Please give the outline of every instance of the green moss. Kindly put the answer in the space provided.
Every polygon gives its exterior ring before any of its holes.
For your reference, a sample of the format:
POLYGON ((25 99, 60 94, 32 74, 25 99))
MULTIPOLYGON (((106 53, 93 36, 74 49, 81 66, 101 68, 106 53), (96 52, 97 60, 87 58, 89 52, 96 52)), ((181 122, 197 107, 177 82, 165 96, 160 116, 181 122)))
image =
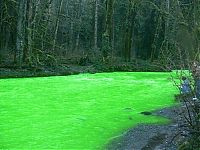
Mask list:
POLYGON ((97 149, 102 147, 113 138, 121 134, 126 130, 140 123, 164 123, 168 120, 160 117, 150 116, 145 116, 139 113, 145 111, 150 111, 169 106, 174 105, 173 95, 177 92, 176 89, 168 79, 170 73, 102 73, 98 74, 85 74, 62 77, 32 78, 20 79, 8 79, 0 80, 0 148, 41 149, 48 148, 65 149, 97 149))

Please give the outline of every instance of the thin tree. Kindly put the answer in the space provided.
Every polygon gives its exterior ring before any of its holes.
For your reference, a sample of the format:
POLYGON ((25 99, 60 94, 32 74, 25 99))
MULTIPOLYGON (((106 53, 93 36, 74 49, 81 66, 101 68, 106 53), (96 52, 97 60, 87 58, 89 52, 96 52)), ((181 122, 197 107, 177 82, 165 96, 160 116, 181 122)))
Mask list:
POLYGON ((98 6, 99 8, 98 4, 99 6, 99 1, 97 0, 95 0, 95 22, 94 35, 94 49, 97 50, 98 48, 97 41, 98 43, 98 6))
POLYGON ((79 50, 80 40, 80 35, 82 20, 82 15, 83 1, 81 0, 79 0, 79 14, 78 27, 78 32, 77 30, 78 34, 77 32, 76 43, 76 48, 75 48, 77 52, 79 50))
POLYGON ((52 51, 53 49, 53 53, 55 53, 56 42, 57 38, 58 31, 60 20, 60 15, 62 8, 63 4, 63 0, 60 0, 60 3, 58 8, 59 10, 58 11, 58 15, 57 15, 55 28, 54 35, 53 46, 52 51))

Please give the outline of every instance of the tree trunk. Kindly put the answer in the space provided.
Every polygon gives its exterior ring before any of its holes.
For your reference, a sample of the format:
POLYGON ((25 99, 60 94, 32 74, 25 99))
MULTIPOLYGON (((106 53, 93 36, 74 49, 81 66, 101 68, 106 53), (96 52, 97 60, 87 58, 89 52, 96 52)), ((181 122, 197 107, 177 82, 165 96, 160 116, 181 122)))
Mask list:
POLYGON ((71 18, 70 31, 70 49, 72 53, 73 51, 74 46, 73 48, 73 42, 74 28, 74 23, 72 19, 71 18))
MULTIPOLYGON (((3 31, 2 27, 3 23, 2 19, 3 21, 3 3, 4 2, 0 1, 0 33, 4 32, 3 31)), ((0 34, 0 64, 2 60, 2 51, 3 45, 2 47, 3 41, 2 43, 3 36, 4 35, 0 34)))
POLYGON ((78 31, 76 39, 76 51, 79 51, 80 39, 80 33, 82 21, 82 2, 84 1, 80 0, 79 1, 79 20, 78 31))
MULTIPOLYGON (((112 41, 111 48, 112 46, 111 51, 111 58, 112 56, 111 60, 113 58, 115 46, 115 26, 114 17, 112 14, 112 41)), ((114 8, 113 10, 113 15, 114 13, 114 8)))
MULTIPOLYGON (((65 52, 65 56, 67 56, 70 48, 70 43, 69 45, 70 41, 70 38, 66 38, 68 39, 65 39, 65 45, 64 43, 65 52)), ((66 16, 70 17, 69 16, 69 1, 66 1, 66 3, 65 8, 67 12, 66 11, 66 16)), ((69 20, 69 18, 66 18, 66 24, 69 20)), ((68 31, 70 31, 69 29, 68 31)))
MULTIPOLYGON (((52 12, 51 14, 52 4, 52 0, 48 0, 46 11, 44 15, 45 15, 45 30, 43 34, 43 36, 42 45, 43 45, 42 49, 44 52, 45 47, 46 39, 47 41, 48 34, 47 34, 50 27, 50 20, 51 16, 52 12)), ((47 52, 49 52, 48 50, 47 52)))
POLYGON ((60 20, 60 15, 62 8, 63 4, 63 0, 60 0, 59 9, 56 21, 55 29, 54 34, 53 47, 53 53, 55 53, 55 49, 57 37, 58 31, 60 20))
POLYGON ((112 39, 113 35, 112 35, 113 17, 113 8, 114 0, 107 0, 106 3, 106 20, 105 31, 102 38, 102 45, 103 61, 108 57, 108 55, 111 53, 112 49, 112 39))
POLYGON ((94 36, 94 49, 97 50, 98 48, 97 41, 98 43, 98 7, 99 3, 98 0, 96 0, 95 3, 95 23, 94 36))
POLYGON ((112 28, 113 22, 112 24, 113 18, 112 20, 113 16, 113 8, 114 0, 107 0, 106 11, 107 12, 106 17, 106 33, 108 34, 110 43, 112 46, 111 41, 112 43, 112 28))
POLYGON ((32 0, 27 0, 27 17, 26 15, 27 21, 27 27, 26 32, 27 36, 26 34, 27 38, 27 48, 24 52, 23 57, 23 61, 29 63, 31 62, 32 48, 32 31, 33 33, 32 28, 32 24, 33 8, 33 4, 32 0))
POLYGON ((77 53, 78 50, 79 52, 79 47, 80 37, 80 33, 78 33, 76 39, 76 49, 75 47, 77 53))
POLYGON ((18 19, 17 26, 17 31, 16 46, 16 54, 15 58, 16 58, 15 62, 21 67, 22 63, 22 59, 23 53, 25 42, 24 38, 25 36, 25 20, 24 16, 25 12, 25 0, 19 0, 18 7, 18 17, 17 21, 18 19))
MULTIPOLYGON (((168 51, 169 44, 168 39, 169 41, 169 16, 170 15, 166 16, 165 25, 165 35, 166 49, 168 51)), ((169 0, 166 0, 166 4, 165 8, 167 13, 169 14, 170 10, 170 4, 169 0)))
POLYGON ((199 8, 199 4, 200 4, 198 0, 194 0, 193 4, 194 6, 193 5, 194 9, 194 13, 193 11, 194 17, 194 29, 195 43, 195 50, 194 50, 192 55, 194 56, 197 54, 195 53, 200 53, 200 45, 199 47, 200 43, 199 32, 199 27, 200 23, 199 16, 200 11, 199 8))
POLYGON ((32 41, 35 42, 35 38, 36 38, 35 34, 37 29, 36 28, 37 23, 36 25, 37 21, 37 18, 39 14, 39 7, 41 3, 41 2, 42 1, 38 0, 37 1, 35 5, 35 11, 32 22, 31 22, 33 27, 32 28, 33 32, 32 30, 32 41))
POLYGON ((5 43, 4 50, 6 50, 7 51, 9 47, 8 47, 10 40, 10 35, 11 35, 10 31, 10 27, 8 25, 5 38, 5 43))
POLYGON ((129 9, 127 15, 126 22, 125 35, 124 44, 125 42, 124 51, 124 55, 125 61, 129 61, 131 60, 131 56, 132 42, 133 44, 132 39, 133 35, 134 21, 136 14, 135 9, 136 5, 135 7, 136 4, 130 0, 129 1, 129 9))

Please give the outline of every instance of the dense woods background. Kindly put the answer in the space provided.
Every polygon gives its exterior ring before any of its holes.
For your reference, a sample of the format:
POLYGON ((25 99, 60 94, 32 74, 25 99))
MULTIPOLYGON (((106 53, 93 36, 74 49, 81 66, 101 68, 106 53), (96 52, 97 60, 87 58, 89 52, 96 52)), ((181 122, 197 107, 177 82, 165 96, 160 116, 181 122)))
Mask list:
POLYGON ((0 62, 1 66, 16 66, 20 67, 25 66, 33 67, 46 66, 55 66, 59 64, 76 64, 80 65, 99 64, 109 64, 133 62, 140 60, 150 63, 169 64, 175 66, 186 60, 195 59, 199 59, 200 29, 200 5, 198 0, 0 0, 0 62))

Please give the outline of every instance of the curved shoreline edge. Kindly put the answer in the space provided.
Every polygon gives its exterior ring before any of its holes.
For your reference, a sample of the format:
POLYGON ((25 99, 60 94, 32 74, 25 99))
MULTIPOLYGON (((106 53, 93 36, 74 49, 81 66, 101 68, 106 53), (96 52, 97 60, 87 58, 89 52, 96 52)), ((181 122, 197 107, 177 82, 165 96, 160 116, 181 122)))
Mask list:
POLYGON ((179 138, 177 137, 176 139, 175 135, 179 132, 179 128, 178 124, 183 121, 180 116, 182 106, 181 107, 181 104, 169 107, 168 107, 158 110, 152 112, 152 115, 157 116, 168 118, 171 122, 167 124, 161 124, 163 125, 157 124, 140 124, 135 127, 132 128, 122 134, 122 135, 115 138, 110 142, 106 145, 104 149, 109 150, 169 150, 175 150, 179 147, 177 145, 179 138))

